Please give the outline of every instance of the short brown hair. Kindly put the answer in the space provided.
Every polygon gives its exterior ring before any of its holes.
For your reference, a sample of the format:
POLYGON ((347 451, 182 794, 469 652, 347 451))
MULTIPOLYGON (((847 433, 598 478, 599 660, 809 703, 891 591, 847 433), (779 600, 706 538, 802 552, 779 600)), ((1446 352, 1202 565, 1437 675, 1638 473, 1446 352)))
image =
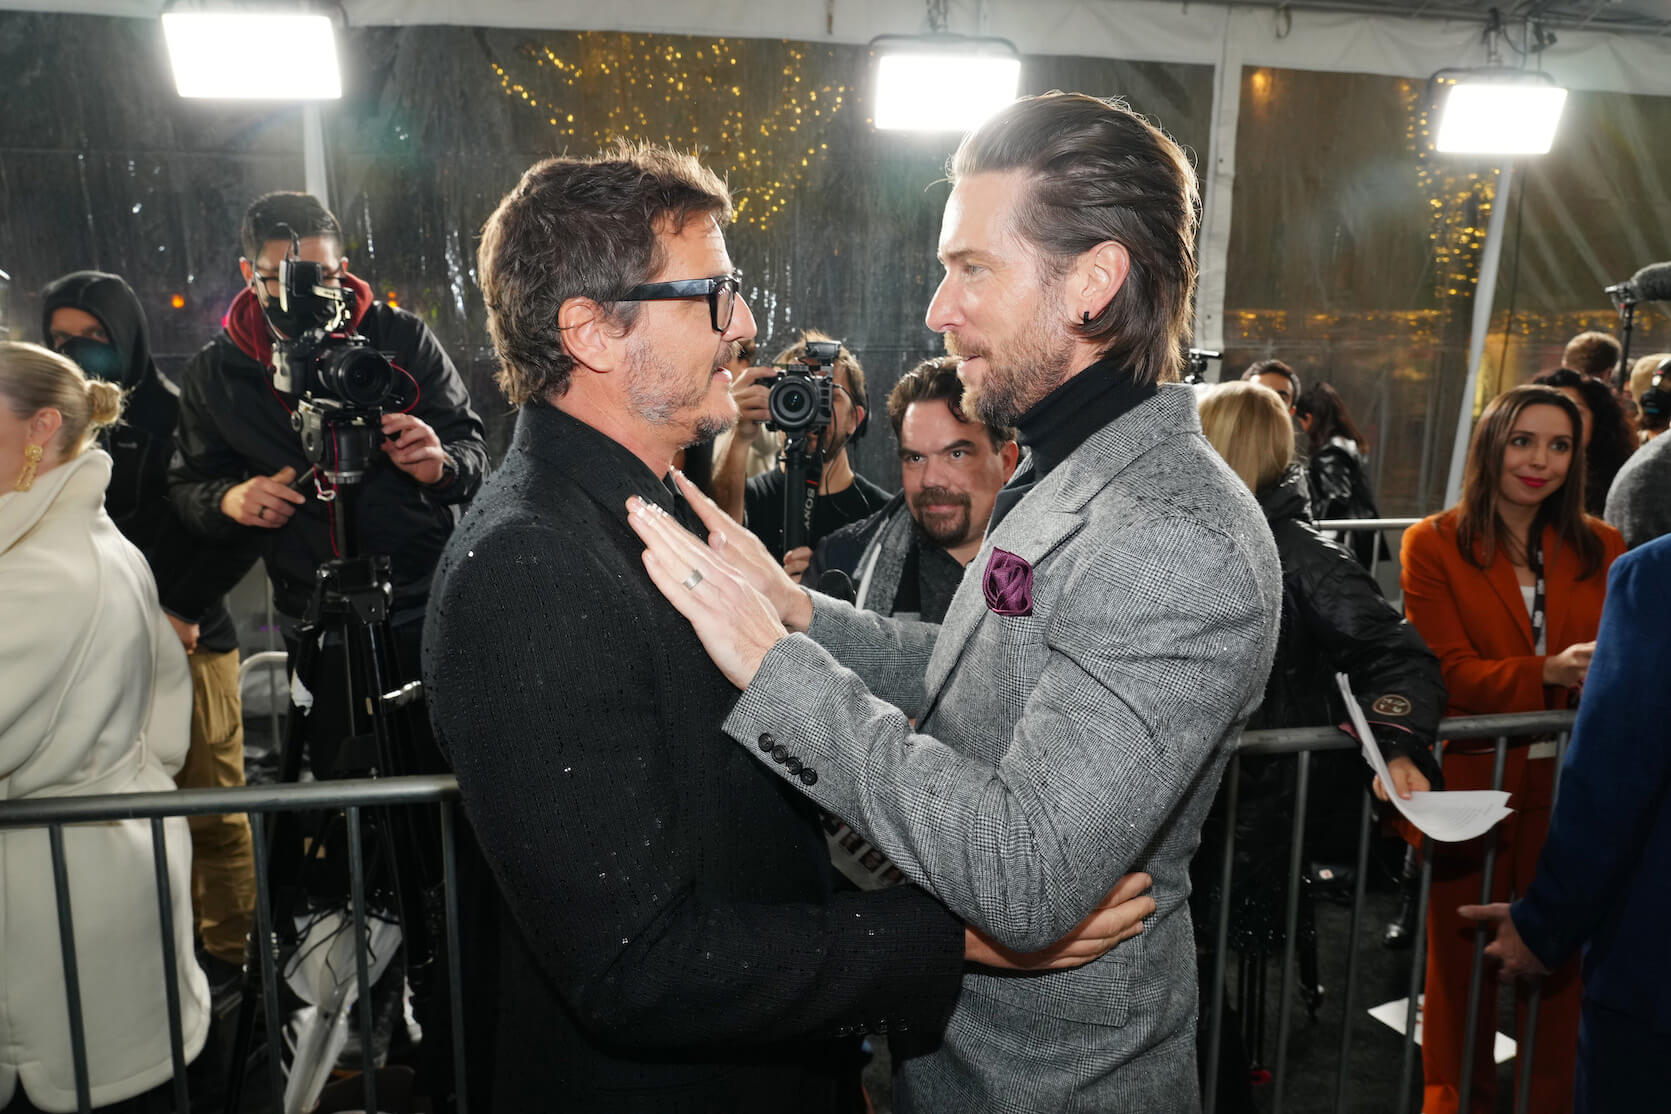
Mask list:
POLYGON ((1261 384, 1245 381, 1231 381, 1200 389, 1197 399, 1204 434, 1211 445, 1248 487, 1256 493, 1283 477, 1294 457, 1294 435, 1289 411, 1275 391, 1261 384))
MULTIPOLYGON (((976 422, 964 412, 962 405, 964 386, 957 373, 961 358, 945 356, 924 360, 905 373, 890 392, 887 403, 888 413, 897 441, 901 438, 903 420, 908 408, 918 402, 943 401, 957 420, 967 423, 976 422)), ((980 422, 984 427, 995 452, 1005 444, 1015 440, 1015 430, 980 422)))
POLYGON ((1594 378, 1605 378, 1611 375, 1617 367, 1621 353, 1621 343, 1610 335, 1597 331, 1587 331, 1572 338, 1565 348, 1562 361, 1564 367, 1594 378))
POLYGON ((1119 361, 1139 385, 1176 379, 1182 367, 1197 268, 1195 239, 1199 202, 1195 171, 1179 145, 1121 101, 1055 91, 1015 101, 964 139, 947 168, 951 182, 976 174, 1020 170, 1031 178, 1031 188, 1017 215, 1017 230, 1040 254, 1047 270, 1059 278, 1081 254, 1108 240, 1122 244, 1130 254, 1131 269, 1124 283, 1107 305, 1072 327, 1081 338, 1099 345, 1104 356, 1119 361))
MULTIPOLYGON (((857 359, 843 343, 839 348, 832 372, 838 369, 846 371, 850 386, 850 394, 854 404, 868 408, 865 372, 857 359)), ((808 342, 829 342, 836 339, 821 330, 807 329, 802 331, 795 342, 778 353, 772 361, 773 365, 783 365, 799 360, 805 352, 808 342)))
POLYGON ((588 158, 549 158, 531 167, 485 223, 478 255, 478 273, 488 313, 489 330, 501 365, 497 380, 513 406, 565 393, 574 361, 565 350, 557 318, 564 302, 577 296, 597 302, 616 324, 629 329, 637 318, 639 304, 616 301, 656 273, 665 261, 658 233, 680 231, 691 218, 712 216, 723 226, 731 220, 732 204, 726 184, 693 157, 665 147, 621 141, 613 150, 588 158))

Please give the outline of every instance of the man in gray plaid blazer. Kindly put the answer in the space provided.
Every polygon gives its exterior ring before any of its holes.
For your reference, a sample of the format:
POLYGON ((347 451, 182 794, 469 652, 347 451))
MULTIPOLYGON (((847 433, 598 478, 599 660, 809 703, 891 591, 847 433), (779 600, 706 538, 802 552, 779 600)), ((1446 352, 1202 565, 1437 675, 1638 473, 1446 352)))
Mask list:
POLYGON ((755 540, 703 506, 712 533, 706 547, 650 509, 633 511, 652 579, 691 621, 713 659, 743 693, 724 728, 791 785, 868 835, 905 873, 999 943, 1017 951, 1044 948, 1085 916, 1124 871, 1148 871, 1157 907, 1141 935, 1079 970, 1014 976, 969 971, 948 1030, 916 1047, 900 1039, 896 1102, 912 1112, 1186 1112, 1199 1108, 1195 1058, 1196 962, 1187 906, 1188 864, 1231 748, 1262 693, 1277 633, 1281 593, 1279 561, 1260 510, 1202 437, 1190 389, 1174 384, 1194 282, 1195 180, 1184 154, 1165 135, 1123 106, 1078 95, 1053 94, 1019 101, 964 140, 954 160, 939 253, 947 273, 927 317, 964 361, 965 404, 980 421, 1017 427, 1030 456, 1000 495, 986 539, 939 628, 882 618, 792 586, 755 540))

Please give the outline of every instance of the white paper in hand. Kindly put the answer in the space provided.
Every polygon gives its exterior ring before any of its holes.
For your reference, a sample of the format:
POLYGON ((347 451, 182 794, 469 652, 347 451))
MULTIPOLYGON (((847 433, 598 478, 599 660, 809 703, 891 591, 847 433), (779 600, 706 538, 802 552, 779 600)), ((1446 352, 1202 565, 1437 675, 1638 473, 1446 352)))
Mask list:
POLYGON ((1506 806, 1509 793, 1493 790, 1416 792, 1406 802, 1394 790, 1390 774, 1361 708, 1352 692, 1348 675, 1338 672, 1336 681, 1352 724, 1356 731, 1364 757, 1387 791, 1394 806, 1423 833, 1439 842, 1461 842, 1481 836, 1514 811, 1506 806))

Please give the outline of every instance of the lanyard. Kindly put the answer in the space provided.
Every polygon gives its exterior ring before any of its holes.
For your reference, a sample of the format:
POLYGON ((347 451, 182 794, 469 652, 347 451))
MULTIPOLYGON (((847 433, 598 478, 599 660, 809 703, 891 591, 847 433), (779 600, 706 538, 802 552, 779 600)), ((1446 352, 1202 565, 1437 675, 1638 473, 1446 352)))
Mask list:
POLYGON ((1544 640, 1546 624, 1546 587, 1540 537, 1528 538, 1527 553, 1528 565, 1535 578, 1535 584, 1531 618, 1533 653, 1544 653, 1538 648, 1544 640))

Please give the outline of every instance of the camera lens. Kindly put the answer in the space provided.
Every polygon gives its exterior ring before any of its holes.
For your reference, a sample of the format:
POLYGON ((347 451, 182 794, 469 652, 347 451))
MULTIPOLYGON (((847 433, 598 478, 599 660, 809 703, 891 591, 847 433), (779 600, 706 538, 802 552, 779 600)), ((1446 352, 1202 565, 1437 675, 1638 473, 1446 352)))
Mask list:
POLYGON ((775 384, 768 397, 768 406, 773 422, 787 430, 794 431, 806 428, 811 423, 816 407, 816 397, 807 384, 786 377, 775 384))
POLYGON ((376 351, 363 347, 351 347, 331 352, 329 365, 322 368, 320 377, 330 392, 349 404, 365 407, 377 406, 394 393, 395 384, 393 368, 389 361, 376 351))

